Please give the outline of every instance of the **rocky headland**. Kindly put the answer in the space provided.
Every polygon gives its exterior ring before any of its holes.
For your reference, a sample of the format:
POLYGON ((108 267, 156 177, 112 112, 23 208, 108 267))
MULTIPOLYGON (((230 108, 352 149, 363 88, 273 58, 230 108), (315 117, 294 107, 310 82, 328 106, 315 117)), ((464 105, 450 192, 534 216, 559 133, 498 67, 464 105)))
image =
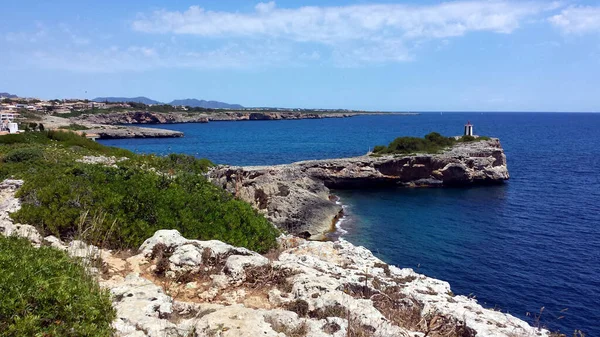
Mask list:
POLYGON ((43 236, 32 226, 14 223, 8 214, 20 209, 20 201, 13 195, 23 182, 16 180, 6 180, 0 184, 0 234, 25 236, 35 245, 51 246, 66 252, 86 265, 103 287, 110 290, 117 317, 113 322, 116 336, 138 337, 219 336, 270 336, 274 337, 331 336, 375 336, 380 337, 403 336, 411 337, 474 336, 550 336, 547 330, 535 328, 512 315, 484 308, 473 298, 454 294, 448 283, 384 263, 363 247, 357 247, 346 241, 326 242, 307 241, 293 236, 280 236, 278 250, 264 255, 216 241, 187 240, 174 230, 159 230, 134 252, 116 252, 89 245, 77 240, 64 242, 53 236, 43 236))
POLYGON ((329 189, 369 188, 378 187, 427 187, 460 186, 502 183, 509 178, 504 151, 498 139, 491 139, 457 144, 439 154, 394 155, 379 156, 367 155, 351 158, 306 161, 283 165, 246 167, 224 166, 218 167, 209 172, 209 177, 213 182, 250 203, 278 227, 290 233, 313 239, 323 239, 327 233, 331 232, 336 221, 341 216, 342 209, 329 189))
POLYGON ((127 124, 161 124, 184 123, 206 123, 210 121, 237 121, 260 120, 284 120, 307 119, 338 118, 345 118, 355 116, 361 114, 384 114, 382 113, 352 112, 320 112, 320 113, 289 111, 230 111, 206 113, 190 112, 168 112, 162 113, 146 111, 126 111, 120 112, 85 114, 71 119, 75 122, 85 122, 99 124, 118 125, 127 124))

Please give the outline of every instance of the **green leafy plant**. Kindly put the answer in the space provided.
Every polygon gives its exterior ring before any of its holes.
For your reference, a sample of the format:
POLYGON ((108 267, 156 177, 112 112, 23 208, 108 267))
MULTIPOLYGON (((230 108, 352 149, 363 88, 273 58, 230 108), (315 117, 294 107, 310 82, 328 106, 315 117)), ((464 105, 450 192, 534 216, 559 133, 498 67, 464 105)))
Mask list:
POLYGON ((483 137, 463 136, 457 140, 452 137, 446 137, 436 132, 431 132, 423 138, 411 137, 400 137, 395 139, 387 146, 379 145, 374 147, 373 154, 377 155, 388 154, 401 154, 424 153, 438 153, 445 149, 450 147, 459 142, 468 142, 485 140, 489 140, 489 137, 483 137))
POLYGON ((25 183, 18 193, 23 207, 12 215, 15 220, 36 226, 42 233, 55 235, 67 240, 72 238, 84 228, 87 242, 112 248, 136 248, 158 229, 178 229, 186 238, 207 240, 215 239, 261 252, 265 252, 276 246, 278 231, 246 202, 234 198, 231 194, 209 182, 203 175, 213 164, 205 159, 198 159, 192 156, 173 154, 166 157, 139 155, 124 150, 107 147, 70 132, 50 131, 41 133, 26 134, 10 144, 0 145, 0 158, 11 160, 0 165, 0 179, 11 177, 24 179, 25 183), (98 155, 130 158, 118 163, 118 167, 75 162, 84 155, 98 155))
POLYGON ((31 336, 112 336, 111 322, 117 315, 112 307, 109 293, 101 289, 92 277, 87 274, 84 267, 70 259, 66 253, 49 247, 34 248, 26 239, 0 236, 0 292, 2 296, 0 303, 0 335, 8 337, 31 336))

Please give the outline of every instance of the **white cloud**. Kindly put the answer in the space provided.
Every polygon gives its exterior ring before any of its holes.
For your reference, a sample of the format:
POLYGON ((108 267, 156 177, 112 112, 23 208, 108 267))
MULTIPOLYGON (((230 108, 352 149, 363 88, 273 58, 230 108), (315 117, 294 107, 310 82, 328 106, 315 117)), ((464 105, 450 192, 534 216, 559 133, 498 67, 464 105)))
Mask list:
POLYGON ((594 33, 592 32, 600 33, 600 7, 582 6, 568 7, 560 12, 562 13, 550 17, 549 20, 552 24, 561 29, 564 33, 573 34, 594 33))
POLYGON ((251 13, 211 11, 194 5, 184 12, 159 10, 147 15, 141 15, 132 24, 134 29, 141 32, 187 34, 209 37, 259 37, 263 36, 285 38, 294 40, 327 43, 363 39, 370 39, 376 36, 383 36, 411 38, 442 38, 462 35, 471 31, 487 31, 499 33, 510 33, 519 27, 520 22, 525 18, 555 7, 555 2, 550 5, 538 2, 477 1, 460 1, 424 6, 414 6, 394 4, 377 4, 330 7, 309 6, 291 9, 277 8, 274 2, 259 3, 251 13))
POLYGON ((137 31, 151 33, 195 36, 218 41, 230 39, 287 41, 298 44, 313 43, 324 45, 331 49, 333 61, 340 65, 346 66, 366 63, 401 62, 412 60, 411 49, 426 40, 451 38, 478 31, 506 34, 512 33, 524 21, 535 17, 543 12, 557 8, 557 3, 494 0, 490 1, 460 1, 429 5, 369 4, 342 6, 308 6, 296 8, 278 8, 274 1, 256 4, 254 11, 247 13, 207 10, 195 5, 184 11, 171 11, 161 10, 146 14, 139 14, 137 19, 132 22, 132 28, 137 31))

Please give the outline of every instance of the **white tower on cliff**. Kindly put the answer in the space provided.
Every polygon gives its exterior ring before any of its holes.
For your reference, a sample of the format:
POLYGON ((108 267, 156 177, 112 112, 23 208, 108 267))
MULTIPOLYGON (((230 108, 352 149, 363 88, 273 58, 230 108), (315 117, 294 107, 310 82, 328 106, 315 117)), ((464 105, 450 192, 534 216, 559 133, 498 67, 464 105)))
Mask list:
POLYGON ((464 136, 473 136, 473 125, 472 125, 469 120, 468 122, 464 127, 464 136))

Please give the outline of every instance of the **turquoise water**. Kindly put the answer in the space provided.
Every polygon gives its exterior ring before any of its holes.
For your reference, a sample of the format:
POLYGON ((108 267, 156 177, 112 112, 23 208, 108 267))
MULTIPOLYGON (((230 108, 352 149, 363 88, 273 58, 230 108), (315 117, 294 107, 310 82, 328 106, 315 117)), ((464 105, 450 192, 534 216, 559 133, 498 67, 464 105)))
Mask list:
POLYGON ((344 238, 356 244, 364 245, 388 262, 448 281, 456 294, 474 295, 488 307, 496 307, 530 321, 529 313, 536 313, 543 307, 542 323, 567 333, 580 328, 590 336, 600 336, 600 196, 600 114, 464 113, 430 113, 417 116, 364 116, 342 119, 281 121, 221 122, 167 125, 161 127, 186 132, 183 139, 142 139, 101 141, 105 144, 127 148, 139 152, 166 154, 170 152, 180 152, 208 158, 218 163, 253 165, 285 163, 301 160, 352 156, 364 154, 374 145, 387 143, 401 135, 421 136, 433 130, 449 135, 460 134, 467 119, 474 124, 476 133, 500 138, 507 155, 511 181, 501 186, 441 189, 404 189, 336 191, 345 207, 347 216, 341 225, 346 232, 344 238))

